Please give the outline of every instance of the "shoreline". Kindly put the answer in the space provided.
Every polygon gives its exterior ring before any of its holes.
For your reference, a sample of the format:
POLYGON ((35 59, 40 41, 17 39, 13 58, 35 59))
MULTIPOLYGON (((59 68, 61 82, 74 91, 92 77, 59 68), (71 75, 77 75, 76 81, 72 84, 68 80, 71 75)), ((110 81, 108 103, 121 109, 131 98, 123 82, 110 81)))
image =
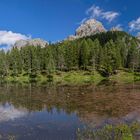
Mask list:
POLYGON ((112 75, 109 77, 103 77, 99 72, 95 71, 96 72, 84 71, 75 71, 63 72, 59 71, 49 75, 43 75, 39 74, 34 78, 30 78, 29 75, 24 76, 26 75, 21 74, 15 77, 11 76, 7 76, 3 79, 1 79, 1 82, 14 83, 21 83, 26 84, 35 83, 43 85, 50 83, 53 83, 57 85, 61 84, 64 85, 81 85, 92 84, 97 85, 110 83, 123 84, 127 84, 135 82, 140 81, 140 74, 138 73, 128 72, 124 71, 120 71, 116 74, 112 75))

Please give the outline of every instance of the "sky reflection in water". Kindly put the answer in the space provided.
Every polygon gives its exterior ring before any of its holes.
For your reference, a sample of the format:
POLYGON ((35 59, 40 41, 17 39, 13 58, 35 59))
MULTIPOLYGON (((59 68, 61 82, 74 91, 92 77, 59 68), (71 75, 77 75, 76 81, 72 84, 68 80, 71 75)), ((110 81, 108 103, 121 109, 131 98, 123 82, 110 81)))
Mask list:
POLYGON ((0 132, 5 139, 8 134, 12 134, 21 140, 28 139, 46 139, 46 138, 59 140, 68 139, 76 139, 76 132, 77 128, 82 127, 86 125, 97 128, 103 126, 107 124, 130 123, 134 121, 140 122, 140 86, 136 85, 133 89, 131 85, 118 87, 113 86, 105 87, 96 87, 89 85, 90 86, 74 87, 38 87, 34 86, 32 87, 10 86, 4 86, 0 87, 0 132))
POLYGON ((16 109, 18 108, 16 108, 12 105, 8 103, 3 104, 5 105, 0 105, 0 122, 3 122, 13 120, 26 116, 28 112, 26 111, 28 110, 21 108, 16 109))

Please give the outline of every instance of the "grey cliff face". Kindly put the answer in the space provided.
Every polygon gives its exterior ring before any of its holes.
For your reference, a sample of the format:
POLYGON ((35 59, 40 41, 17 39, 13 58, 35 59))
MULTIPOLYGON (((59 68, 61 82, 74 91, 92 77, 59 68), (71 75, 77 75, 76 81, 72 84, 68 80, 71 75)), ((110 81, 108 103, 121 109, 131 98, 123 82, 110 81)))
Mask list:
POLYGON ((140 40, 140 36, 136 37, 140 40))
POLYGON ((84 37, 93 35, 98 33, 105 32, 106 32, 106 30, 102 24, 102 23, 94 19, 90 19, 84 22, 84 23, 80 25, 76 31, 75 36, 73 35, 69 36, 68 39, 69 40, 73 40, 84 37))
POLYGON ((71 35, 66 39, 70 41, 77 39, 77 36, 71 35))
POLYGON ((33 39, 29 40, 21 40, 17 41, 14 45, 14 47, 18 47, 19 48, 27 46, 39 46, 43 48, 44 47, 49 44, 47 43, 48 42, 40 39, 39 39, 33 39))
POLYGON ((26 40, 18 40, 20 41, 16 41, 14 45, 14 47, 16 47, 20 48, 26 46, 28 45, 26 44, 28 44, 26 40))
POLYGON ((121 28, 113 27, 112 27, 110 31, 114 32, 117 31, 122 31, 122 29, 121 28))
POLYGON ((106 30, 102 24, 102 23, 94 19, 89 19, 91 20, 88 20, 83 24, 76 30, 76 36, 82 37, 87 36, 93 35, 99 33, 107 31, 106 30))

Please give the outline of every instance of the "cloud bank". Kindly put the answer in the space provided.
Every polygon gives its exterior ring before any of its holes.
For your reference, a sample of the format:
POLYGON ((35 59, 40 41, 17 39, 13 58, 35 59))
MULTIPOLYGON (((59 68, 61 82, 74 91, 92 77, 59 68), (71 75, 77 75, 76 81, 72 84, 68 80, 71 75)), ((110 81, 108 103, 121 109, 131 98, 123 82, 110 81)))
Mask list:
POLYGON ((129 23, 129 27, 130 31, 140 31, 140 17, 135 20, 133 20, 129 23))
POLYGON ((118 25, 114 26, 114 30, 115 29, 119 31, 123 31, 123 28, 121 24, 116 24, 118 25))
POLYGON ((24 40, 30 39, 30 37, 19 33, 15 33, 11 31, 2 31, 1 29, 0 34, 0 46, 10 47, 10 46, 14 45, 16 41, 23 39, 24 40))
POLYGON ((103 19, 107 20, 107 21, 111 22, 115 19, 120 15, 118 12, 110 11, 106 11, 100 8, 99 6, 93 5, 93 6, 89 8, 86 12, 87 15, 90 15, 90 18, 103 19))

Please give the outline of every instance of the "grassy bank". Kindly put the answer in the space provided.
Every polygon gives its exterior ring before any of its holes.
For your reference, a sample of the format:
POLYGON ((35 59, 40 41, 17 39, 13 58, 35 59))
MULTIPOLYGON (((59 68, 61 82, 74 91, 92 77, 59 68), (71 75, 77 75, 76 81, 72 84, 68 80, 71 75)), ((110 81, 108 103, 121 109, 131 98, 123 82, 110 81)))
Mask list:
POLYGON ((110 82, 115 82, 119 84, 133 83, 135 81, 140 81, 140 74, 138 73, 129 72, 123 71, 118 71, 118 73, 109 77, 104 77, 96 71, 95 72, 83 71, 78 71, 62 72, 58 71, 54 73, 48 76, 49 75, 42 75, 40 74, 38 75, 34 78, 30 78, 29 75, 26 75, 22 74, 18 75, 18 77, 9 76, 5 77, 4 81, 6 82, 15 83, 13 82, 23 83, 27 83, 27 84, 32 82, 36 82, 40 84, 47 84, 49 82, 53 82, 55 84, 68 84, 72 85, 83 84, 94 84, 96 85, 100 83, 101 81, 106 80, 110 82))
POLYGON ((101 76, 98 72, 79 71, 62 72, 58 71, 59 72, 56 72, 50 75, 44 75, 38 74, 36 78, 30 78, 28 75, 24 76, 22 74, 17 77, 9 76, 5 77, 4 81, 6 82, 15 83, 13 82, 25 83, 36 82, 40 84, 44 84, 50 82, 52 82, 56 84, 70 84, 74 85, 81 84, 88 84, 92 83, 97 84, 104 79, 105 79, 105 78, 101 76))
POLYGON ((84 139, 94 140, 98 139, 99 140, 135 140, 137 136, 136 134, 140 131, 140 127, 139 123, 136 122, 129 125, 125 124, 120 124, 116 126, 111 125, 107 125, 105 126, 101 129, 93 131, 93 129, 87 128, 86 128, 83 130, 78 129, 77 132, 77 139, 80 140, 86 140, 84 139))
POLYGON ((105 78, 103 77, 97 72, 80 71, 73 71, 71 72, 66 72, 68 73, 64 72, 59 74, 55 74, 54 77, 54 82, 58 83, 73 84, 88 84, 92 83, 97 84, 105 78))
POLYGON ((115 81, 121 84, 122 82, 122 84, 125 83, 130 83, 134 82, 135 79, 133 78, 135 77, 134 74, 135 73, 129 72, 121 71, 119 72, 115 75, 110 76, 109 78, 111 81, 115 81))

